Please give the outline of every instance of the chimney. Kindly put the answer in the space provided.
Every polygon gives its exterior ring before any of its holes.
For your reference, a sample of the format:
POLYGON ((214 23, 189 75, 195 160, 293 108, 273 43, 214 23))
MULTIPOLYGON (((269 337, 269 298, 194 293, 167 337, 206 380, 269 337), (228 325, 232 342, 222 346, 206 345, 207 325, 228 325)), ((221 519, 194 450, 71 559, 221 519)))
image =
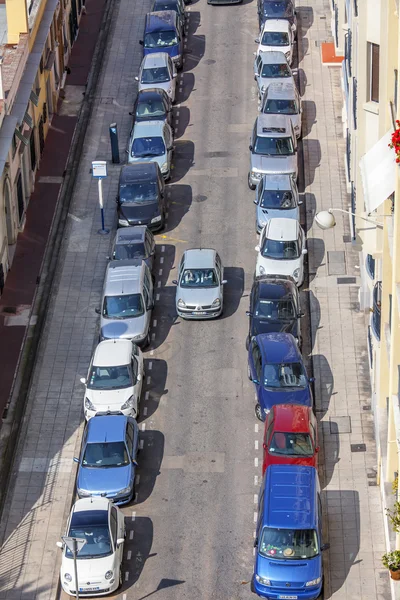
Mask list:
POLYGON ((28 17, 26 0, 6 0, 6 7, 7 25, 8 35, 7 44, 13 45, 18 44, 20 34, 29 32, 28 23, 28 17))

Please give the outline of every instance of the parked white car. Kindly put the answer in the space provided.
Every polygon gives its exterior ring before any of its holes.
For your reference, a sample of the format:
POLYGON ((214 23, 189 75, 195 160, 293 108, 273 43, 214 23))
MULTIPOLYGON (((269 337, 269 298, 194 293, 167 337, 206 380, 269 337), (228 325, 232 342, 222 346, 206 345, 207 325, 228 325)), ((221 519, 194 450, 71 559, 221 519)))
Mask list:
POLYGON ((261 234, 260 239, 260 243, 254 248, 258 253, 256 267, 256 276, 265 275, 283 275, 293 277, 297 285, 301 286, 304 280, 304 255, 308 253, 305 246, 306 241, 304 232, 300 224, 296 219, 282 218, 273 218, 268 221, 261 234))
MULTIPOLYGON (((85 540, 85 543, 77 555, 77 572, 79 592, 81 596, 90 597, 102 596, 115 592, 122 583, 122 574, 121 569, 125 536, 124 516, 121 510, 105 497, 92 497, 78 500, 74 505, 68 519, 65 536, 85 540)), ((76 583, 75 579, 73 555, 67 544, 63 542, 57 542, 57 546, 63 550, 62 562, 60 572, 61 585, 64 591, 71 596, 76 596, 76 583)))
POLYGON ((275 20, 266 20, 260 32, 260 37, 254 41, 259 45, 256 53, 257 56, 260 52, 269 51, 282 51, 285 55, 287 62, 291 66, 293 58, 293 54, 294 34, 288 21, 281 19, 275 20))
POLYGON ((122 414, 129 416, 137 417, 139 410, 139 404, 144 376, 143 363, 143 354, 136 344, 126 339, 113 339, 100 342, 93 355, 88 372, 87 378, 82 378, 80 382, 85 384, 84 410, 86 420, 100 414, 122 414))
POLYGON ((147 89, 160 88, 166 92, 172 103, 175 101, 176 87, 176 80, 177 74, 176 69, 171 59, 167 53, 161 52, 146 55, 143 59, 140 67, 139 76, 134 78, 138 83, 138 92, 147 89))

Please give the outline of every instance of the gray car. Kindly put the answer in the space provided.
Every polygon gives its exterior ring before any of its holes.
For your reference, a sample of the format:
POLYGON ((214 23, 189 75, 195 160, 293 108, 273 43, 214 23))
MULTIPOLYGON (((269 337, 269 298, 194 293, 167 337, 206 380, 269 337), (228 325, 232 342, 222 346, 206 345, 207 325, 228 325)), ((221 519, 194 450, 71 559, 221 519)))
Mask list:
POLYGON ((298 174, 297 155, 297 141, 293 126, 290 117, 285 115, 268 115, 262 114, 257 117, 255 122, 249 148, 250 152, 250 168, 248 176, 248 184, 250 189, 254 190, 264 174, 290 174, 295 182, 298 174))
POLYGON ((110 259, 115 260, 138 259, 142 260, 148 265, 150 270, 153 268, 156 246, 154 237, 150 230, 144 225, 134 226, 121 228, 117 230, 111 254, 110 259))
POLYGON ((149 268, 143 260, 123 260, 111 261, 107 267, 102 297, 101 308, 96 310, 101 316, 100 325, 101 329, 100 340, 119 338, 129 339, 142 346, 147 346, 150 342, 150 335, 149 331, 151 314, 154 305, 152 277, 149 268))
POLYGON ((147 161, 158 163, 163 177, 167 181, 170 177, 173 148, 173 136, 171 127, 166 121, 142 121, 136 122, 131 133, 128 149, 128 162, 130 163, 147 161))
POLYGON ((291 82, 295 85, 295 83, 292 71, 288 64, 284 53, 280 51, 265 51, 256 56, 254 63, 254 78, 257 83, 259 100, 261 100, 264 93, 272 83, 291 82))
POLYGON ((180 262, 178 274, 178 279, 172 282, 177 285, 176 296, 176 309, 179 316, 186 319, 211 319, 221 315, 223 308, 223 286, 226 282, 223 278, 223 269, 220 257, 214 249, 202 249, 196 248, 185 251, 180 262))
POLYGON ((281 217, 289 218, 299 220, 299 205, 303 203, 300 201, 297 186, 290 175, 284 174, 282 175, 264 175, 261 179, 257 187, 254 202, 256 205, 256 232, 260 233, 270 219, 281 217))
POLYGON ((295 134, 297 138, 301 138, 302 122, 302 110, 300 97, 295 84, 292 80, 287 82, 276 82, 270 85, 264 94, 260 108, 261 113, 271 115, 287 115, 291 118, 295 134))
POLYGON ((176 85, 176 80, 177 74, 176 69, 169 55, 164 52, 147 54, 143 59, 140 67, 139 76, 134 78, 139 82, 138 89, 139 92, 145 89, 154 88, 161 88, 167 93, 172 103, 175 101, 176 85))

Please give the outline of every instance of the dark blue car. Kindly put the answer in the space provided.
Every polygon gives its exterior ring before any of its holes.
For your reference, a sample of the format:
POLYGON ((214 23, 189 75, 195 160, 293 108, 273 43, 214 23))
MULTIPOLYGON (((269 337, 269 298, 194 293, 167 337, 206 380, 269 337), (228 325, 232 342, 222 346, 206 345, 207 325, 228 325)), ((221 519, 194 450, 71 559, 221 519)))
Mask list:
POLYGON ((322 514, 319 483, 317 470, 313 467, 294 465, 272 465, 267 468, 260 490, 255 544, 256 550, 252 589, 258 596, 272 600, 287 598, 295 598, 299 600, 316 600, 320 597, 323 587, 322 551, 329 549, 329 544, 324 544, 322 538, 322 514))
POLYGON ((313 399, 310 384, 312 380, 308 378, 299 349, 298 345, 293 335, 286 333, 267 333, 254 336, 250 342, 248 356, 248 377, 255 384, 257 399, 255 410, 256 417, 263 422, 274 404, 298 404, 308 406, 313 406, 313 399))
POLYGON ((180 69, 183 63, 183 29, 179 15, 172 10, 147 13, 145 18, 144 39, 139 42, 143 46, 145 56, 152 53, 164 52, 169 55, 177 68, 180 69))
POLYGON ((137 464, 138 442, 138 426, 135 419, 122 415, 106 415, 102 416, 96 416, 89 420, 83 436, 82 446, 80 458, 73 459, 79 463, 77 481, 77 491, 80 498, 89 496, 104 495, 118 505, 127 503, 131 501, 135 492, 135 473, 137 464))

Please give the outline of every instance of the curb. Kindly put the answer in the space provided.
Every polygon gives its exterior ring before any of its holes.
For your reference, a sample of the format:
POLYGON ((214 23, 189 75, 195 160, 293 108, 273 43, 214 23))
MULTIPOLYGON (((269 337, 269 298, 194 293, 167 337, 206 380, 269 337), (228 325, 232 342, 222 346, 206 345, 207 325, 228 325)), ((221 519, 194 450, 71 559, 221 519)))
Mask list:
POLYGON ((86 90, 82 103, 67 159, 65 176, 60 189, 40 271, 40 283, 35 292, 31 309, 30 320, 34 314, 37 318, 35 325, 27 326, 19 357, 7 416, 2 423, 0 433, 0 516, 2 515, 7 491, 12 487, 11 477, 13 464, 19 442, 19 437, 31 384, 31 379, 36 362, 36 356, 45 323, 52 288, 58 264, 65 229, 86 134, 94 103, 96 90, 111 24, 113 9, 120 4, 110 0, 106 0, 101 24, 86 85, 86 90))

